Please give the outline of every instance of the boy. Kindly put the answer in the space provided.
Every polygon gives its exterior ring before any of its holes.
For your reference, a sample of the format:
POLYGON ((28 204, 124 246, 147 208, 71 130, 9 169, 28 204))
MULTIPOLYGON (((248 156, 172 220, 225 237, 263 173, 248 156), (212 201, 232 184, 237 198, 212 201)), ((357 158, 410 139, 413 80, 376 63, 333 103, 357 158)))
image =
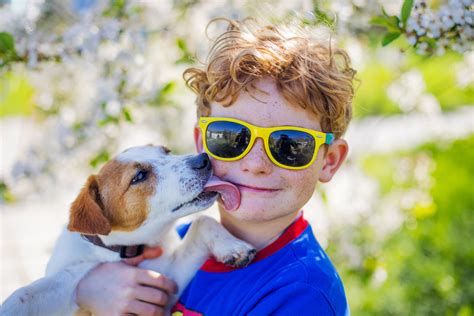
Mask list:
MULTIPOLYGON (((190 68, 184 74, 187 84, 197 94, 198 118, 194 135, 197 150, 207 152, 211 156, 214 174, 239 189, 240 194, 231 201, 219 201, 220 221, 233 235, 254 245, 258 251, 255 260, 245 269, 231 269, 210 259, 203 266, 185 290, 173 310, 176 315, 292 315, 348 315, 349 311, 341 280, 326 254, 319 245, 303 215, 301 209, 311 197, 318 181, 325 182, 330 180, 346 157, 348 145, 341 137, 350 121, 354 71, 345 52, 313 39, 301 29, 296 32, 275 26, 261 26, 252 20, 236 21, 221 19, 228 23, 228 29, 216 39, 211 49, 205 70, 190 68)), ((174 290, 172 282, 157 273, 148 272, 118 264, 107 264, 97 268, 78 285, 77 301, 83 308, 100 313, 113 302, 121 305, 117 312, 141 313, 163 312, 160 308, 167 300, 166 293, 174 290), (111 289, 108 293, 90 293, 97 281, 111 289), (122 274, 120 280, 112 279, 112 272, 122 274)))

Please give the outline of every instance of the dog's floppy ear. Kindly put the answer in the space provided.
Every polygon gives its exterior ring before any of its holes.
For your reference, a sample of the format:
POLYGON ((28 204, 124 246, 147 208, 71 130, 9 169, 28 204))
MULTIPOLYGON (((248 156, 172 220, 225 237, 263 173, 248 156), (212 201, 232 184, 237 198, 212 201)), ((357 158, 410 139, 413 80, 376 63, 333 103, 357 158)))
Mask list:
POLYGON ((104 216, 102 204, 100 197, 96 175, 91 175, 82 189, 78 196, 72 204, 70 211, 70 216, 69 223, 67 228, 71 231, 81 232, 79 233, 94 235, 98 234, 107 235, 111 232, 111 226, 107 218, 104 216))

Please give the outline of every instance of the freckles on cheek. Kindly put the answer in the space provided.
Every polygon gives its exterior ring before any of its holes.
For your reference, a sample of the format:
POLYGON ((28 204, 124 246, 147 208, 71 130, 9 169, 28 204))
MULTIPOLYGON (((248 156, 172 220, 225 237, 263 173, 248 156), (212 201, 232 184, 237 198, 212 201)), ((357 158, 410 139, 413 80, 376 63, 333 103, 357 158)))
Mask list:
POLYGON ((210 157, 214 175, 218 177, 222 177, 226 175, 228 172, 229 167, 228 165, 232 162, 226 162, 217 160, 211 157, 210 157))
POLYGON ((309 199, 312 195, 314 193, 315 187, 315 183, 316 179, 314 179, 313 174, 309 173, 304 174, 296 175, 295 176, 292 180, 293 187, 293 191, 295 195, 295 198, 299 200, 304 199, 309 199))

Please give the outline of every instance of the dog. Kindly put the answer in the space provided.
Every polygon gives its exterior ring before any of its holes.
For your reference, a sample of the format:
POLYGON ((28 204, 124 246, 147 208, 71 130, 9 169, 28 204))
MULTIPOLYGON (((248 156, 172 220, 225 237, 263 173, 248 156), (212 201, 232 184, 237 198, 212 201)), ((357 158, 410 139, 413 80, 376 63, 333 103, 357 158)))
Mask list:
MULTIPOLYGON (((96 175, 91 175, 71 206, 69 222, 58 239, 46 269, 46 276, 14 292, 0 308, 0 315, 70 315, 79 311, 75 301, 75 290, 79 282, 89 271, 102 262, 111 262, 138 255, 142 252, 145 245, 163 247, 163 254, 159 258, 145 260, 138 266, 159 272, 173 279, 178 284, 179 292, 171 298, 165 310, 169 312, 195 273, 211 254, 219 261, 232 266, 243 267, 249 264, 257 252, 251 245, 236 238, 211 217, 201 216, 194 220, 182 241, 175 230, 175 221, 180 218, 209 208, 220 195, 228 209, 237 209, 240 199, 239 190, 233 185, 212 176, 212 166, 207 154, 176 156, 165 147, 151 145, 130 148, 106 163, 96 175)), ((87 312, 80 310, 81 315, 87 312)))

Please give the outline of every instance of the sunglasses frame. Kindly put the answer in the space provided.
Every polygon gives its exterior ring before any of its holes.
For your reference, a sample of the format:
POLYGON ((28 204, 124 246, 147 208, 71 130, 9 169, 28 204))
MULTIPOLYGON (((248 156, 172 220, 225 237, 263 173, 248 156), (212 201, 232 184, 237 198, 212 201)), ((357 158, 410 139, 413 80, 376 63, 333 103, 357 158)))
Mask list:
POLYGON ((331 133, 326 133, 319 131, 301 127, 291 126, 259 127, 243 121, 236 119, 224 117, 200 117, 198 126, 201 130, 203 143, 204 148, 209 155, 218 160, 227 161, 236 161, 241 159, 246 156, 253 146, 257 138, 261 138, 263 140, 266 153, 270 160, 276 165, 284 169, 297 170, 305 169, 313 163, 317 156, 320 147, 324 144, 332 144, 334 140, 334 135, 331 133), (269 138, 271 133, 282 130, 299 131, 304 132, 312 136, 315 142, 315 148, 311 160, 306 165, 297 167, 285 165, 277 161, 272 154, 269 145, 269 138), (239 156, 232 158, 225 158, 217 156, 210 151, 207 145, 206 131, 208 126, 214 122, 226 122, 237 123, 249 129, 251 133, 249 143, 244 151, 239 156))

